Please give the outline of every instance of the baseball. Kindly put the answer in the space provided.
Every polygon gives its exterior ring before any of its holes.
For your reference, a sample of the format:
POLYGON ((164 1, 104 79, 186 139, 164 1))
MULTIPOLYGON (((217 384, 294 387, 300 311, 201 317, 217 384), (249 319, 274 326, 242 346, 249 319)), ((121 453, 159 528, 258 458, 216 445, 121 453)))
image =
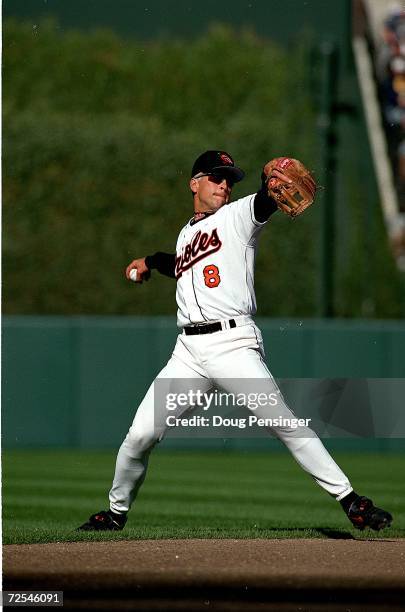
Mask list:
POLYGON ((130 279, 135 282, 137 279, 137 268, 136 270, 135 268, 131 270, 129 274, 130 279))

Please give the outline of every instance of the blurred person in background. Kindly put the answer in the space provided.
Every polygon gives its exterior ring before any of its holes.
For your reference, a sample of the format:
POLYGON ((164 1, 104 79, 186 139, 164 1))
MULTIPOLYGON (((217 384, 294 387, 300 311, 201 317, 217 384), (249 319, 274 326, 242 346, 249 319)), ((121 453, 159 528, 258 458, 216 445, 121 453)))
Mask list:
POLYGON ((382 30, 382 43, 378 52, 376 64, 376 70, 380 91, 380 95, 387 134, 390 156, 394 171, 394 175, 399 198, 400 208, 405 211, 405 8, 398 4, 394 4, 391 8, 384 22, 382 30))

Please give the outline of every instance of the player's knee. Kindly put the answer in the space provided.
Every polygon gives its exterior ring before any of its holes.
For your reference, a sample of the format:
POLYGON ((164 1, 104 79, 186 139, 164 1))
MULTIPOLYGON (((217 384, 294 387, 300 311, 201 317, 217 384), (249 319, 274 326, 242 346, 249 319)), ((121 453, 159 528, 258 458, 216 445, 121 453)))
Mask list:
POLYGON ((144 452, 151 448, 159 439, 159 434, 154 431, 141 430, 131 427, 128 432, 126 439, 126 443, 130 445, 131 448, 138 452, 144 452))

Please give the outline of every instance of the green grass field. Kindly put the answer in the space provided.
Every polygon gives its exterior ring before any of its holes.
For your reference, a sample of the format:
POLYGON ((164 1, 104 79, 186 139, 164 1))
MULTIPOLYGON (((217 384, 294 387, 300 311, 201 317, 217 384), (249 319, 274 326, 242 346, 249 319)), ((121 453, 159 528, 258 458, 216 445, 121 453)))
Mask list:
POLYGON ((148 476, 134 505, 124 532, 101 534, 75 532, 75 528, 92 513, 108 507, 107 496, 112 479, 116 451, 4 451, 2 471, 3 487, 3 542, 7 544, 94 540, 178 538, 255 538, 340 537, 405 537, 405 454, 334 453, 334 457, 349 476, 355 489, 373 499, 375 503, 391 511, 395 517, 393 527, 379 534, 369 531, 362 532, 352 529, 339 504, 323 491, 298 466, 287 452, 272 452, 264 453, 221 451, 191 452, 156 449, 151 457, 148 476))

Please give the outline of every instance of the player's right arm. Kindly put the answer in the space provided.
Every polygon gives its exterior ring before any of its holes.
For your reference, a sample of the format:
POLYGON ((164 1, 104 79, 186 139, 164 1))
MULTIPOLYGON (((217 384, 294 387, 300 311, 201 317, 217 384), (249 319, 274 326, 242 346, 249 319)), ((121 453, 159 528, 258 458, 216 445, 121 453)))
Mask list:
POLYGON ((144 281, 148 281, 151 275, 151 270, 155 269, 162 274, 175 279, 175 254, 164 253, 162 252, 158 252, 153 255, 147 256, 146 257, 133 260, 127 267, 125 273, 127 279, 130 280, 130 274, 131 270, 136 269, 137 271, 137 277, 135 281, 140 284, 144 281))

